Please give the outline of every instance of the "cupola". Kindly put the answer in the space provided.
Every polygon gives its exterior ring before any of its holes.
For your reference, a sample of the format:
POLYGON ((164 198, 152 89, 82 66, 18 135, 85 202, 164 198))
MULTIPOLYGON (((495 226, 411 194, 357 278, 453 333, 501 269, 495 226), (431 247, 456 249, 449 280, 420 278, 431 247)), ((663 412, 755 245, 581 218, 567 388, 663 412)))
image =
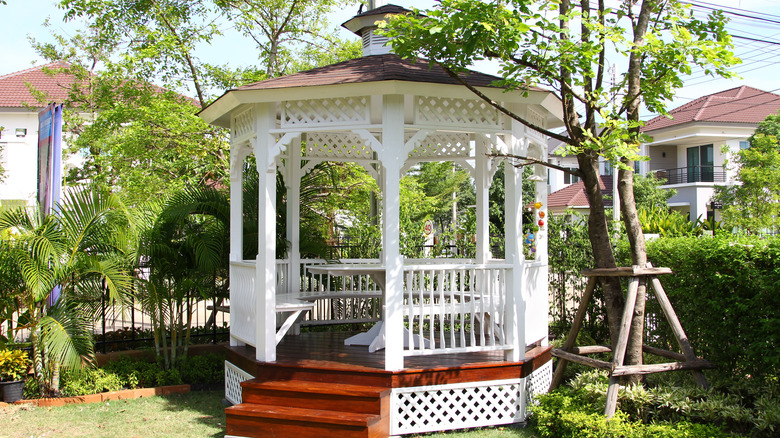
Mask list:
POLYGON ((368 10, 360 13, 341 25, 362 38, 363 56, 388 54, 392 52, 391 46, 387 45, 388 39, 386 36, 380 35, 376 32, 378 28, 377 23, 385 20, 394 15, 405 14, 413 12, 400 6, 388 4, 377 7, 375 1, 368 2, 368 10))

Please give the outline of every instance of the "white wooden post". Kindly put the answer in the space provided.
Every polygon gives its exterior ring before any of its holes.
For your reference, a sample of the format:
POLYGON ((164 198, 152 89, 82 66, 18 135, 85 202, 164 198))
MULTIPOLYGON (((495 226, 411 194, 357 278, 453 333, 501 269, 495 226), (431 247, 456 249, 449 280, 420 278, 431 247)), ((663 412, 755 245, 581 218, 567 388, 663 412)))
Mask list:
POLYGON ((490 182, 489 159, 486 155, 488 152, 488 144, 486 136, 477 136, 475 144, 476 176, 476 251, 476 259, 477 263, 482 264, 486 263, 490 258, 489 217, 489 196, 490 182))
POLYGON ((257 124, 254 148, 259 178, 258 223, 258 253, 256 263, 255 295, 256 299, 256 360, 270 362, 276 360, 276 324, 275 313, 276 275, 275 256, 276 234, 276 172, 274 159, 270 152, 275 143, 270 131, 274 126, 275 118, 275 108, 270 104, 257 104, 257 124))
POLYGON ((287 166, 287 201, 286 228, 287 240, 291 243, 288 254, 289 262, 287 283, 289 290, 284 292, 300 292, 300 192, 301 170, 301 139, 299 138, 292 141, 288 149, 289 155, 287 166))
MULTIPOLYGON (((230 250, 229 261, 243 261, 243 168, 245 153, 245 148, 239 144, 231 144, 230 175, 231 186, 230 187, 230 250)), ((245 344, 231 336, 229 341, 231 346, 236 346, 245 344)), ((233 285, 230 289, 230 297, 232 302, 233 287, 238 287, 233 285)), ((229 265, 229 269, 232 271, 233 267, 229 265)), ((232 272, 231 277, 235 278, 232 272)))
POLYGON ((385 349, 385 369, 390 371, 403 369, 404 360, 403 353, 403 259, 400 253, 400 172, 404 162, 404 95, 384 95, 382 118, 382 152, 380 156, 385 171, 383 181, 383 242, 382 261, 386 269, 386 276, 384 300, 384 318, 386 340, 385 349))
MULTIPOLYGON (((522 292, 525 286, 524 281, 524 256, 522 248, 522 215, 524 206, 522 202, 522 170, 507 163, 505 169, 505 250, 506 262, 512 265, 511 274, 507 276, 506 287, 506 317, 507 343, 514 347, 506 352, 505 359, 509 361, 520 361, 524 356, 525 344, 525 305, 522 292)), ((525 139, 525 127, 519 122, 512 120, 512 133, 508 142, 509 154, 519 154, 522 143, 525 139)))

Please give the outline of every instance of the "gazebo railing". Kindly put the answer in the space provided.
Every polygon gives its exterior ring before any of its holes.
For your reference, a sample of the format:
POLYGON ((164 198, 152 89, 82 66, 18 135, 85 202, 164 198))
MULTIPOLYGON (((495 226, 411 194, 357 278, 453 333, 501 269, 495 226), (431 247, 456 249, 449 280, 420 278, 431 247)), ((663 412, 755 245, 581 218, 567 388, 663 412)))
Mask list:
POLYGON ((506 276, 511 270, 511 265, 491 264, 482 265, 470 264, 450 265, 421 265, 405 266, 405 292, 404 315, 407 327, 405 345, 405 355, 409 356, 509 349, 507 342, 504 312, 506 304, 506 276))
POLYGON ((234 261, 230 263, 230 315, 231 337, 232 337, 248 345, 255 346, 255 328, 256 316, 254 283, 256 275, 256 263, 253 261, 234 261))
MULTIPOLYGON (((406 324, 410 329, 409 333, 427 340, 424 344, 411 342, 405 355, 419 355, 502 349, 509 348, 506 344, 504 316, 505 298, 505 279, 510 266, 494 262, 483 266, 466 259, 407 259, 405 269, 405 288, 404 311, 406 324)), ((320 259, 301 260, 299 299, 315 301, 315 307, 301 324, 306 325, 318 325, 338 323, 367 323, 381 321, 382 291, 369 275, 333 276, 308 273, 307 266, 329 263, 320 259)), ((256 274, 255 261, 231 262, 231 285, 230 314, 231 334, 236 340, 255 346, 255 304, 254 283, 256 274)), ((277 294, 289 293, 293 283, 288 260, 276 260, 277 294)), ((377 259, 344 259, 340 263, 379 263, 377 259)))

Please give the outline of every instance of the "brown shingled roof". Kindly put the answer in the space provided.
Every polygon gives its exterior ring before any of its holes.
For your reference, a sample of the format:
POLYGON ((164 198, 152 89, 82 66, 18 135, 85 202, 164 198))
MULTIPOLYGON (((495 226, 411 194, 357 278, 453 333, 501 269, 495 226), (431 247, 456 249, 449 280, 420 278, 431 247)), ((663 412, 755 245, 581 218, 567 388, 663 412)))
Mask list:
MULTIPOLYGON (((420 59, 415 62, 401 58, 394 54, 367 56, 280 77, 242 86, 234 90, 256 90, 357 83, 388 81, 392 80, 418 82, 448 84, 460 84, 453 79, 439 66, 429 67, 428 61, 420 59)), ((465 77, 470 84, 481 87, 494 86, 493 82, 502 78, 473 71, 469 71, 465 77)), ((541 90, 533 86, 531 90, 541 90)))
MULTIPOLYGON (((547 204, 548 208, 552 208, 559 207, 563 208, 578 207, 588 207, 589 204, 583 181, 579 181, 555 192, 548 195, 547 204)), ((611 207, 612 203, 611 199, 613 187, 613 177, 610 175, 602 175, 600 178, 600 186, 602 195, 610 197, 610 199, 605 198, 604 203, 606 207, 611 207)))
POLYGON ((646 132, 694 122, 743 123, 756 124, 764 120, 768 115, 776 113, 780 108, 780 95, 768 92, 747 86, 742 86, 698 98, 669 112, 672 119, 666 116, 659 116, 648 121, 642 130, 646 132))
POLYGON ((354 18, 366 16, 380 15, 389 14, 405 14, 413 11, 397 5, 391 4, 387 4, 376 8, 364 11, 356 15, 354 18))
POLYGON ((68 89, 74 82, 74 76, 62 73, 58 73, 52 76, 44 72, 44 68, 51 68, 68 67, 62 63, 52 63, 0 76, 0 107, 24 107, 28 105, 35 107, 43 106, 33 97, 26 83, 30 83, 34 88, 45 93, 50 101, 61 102, 67 97, 68 89))

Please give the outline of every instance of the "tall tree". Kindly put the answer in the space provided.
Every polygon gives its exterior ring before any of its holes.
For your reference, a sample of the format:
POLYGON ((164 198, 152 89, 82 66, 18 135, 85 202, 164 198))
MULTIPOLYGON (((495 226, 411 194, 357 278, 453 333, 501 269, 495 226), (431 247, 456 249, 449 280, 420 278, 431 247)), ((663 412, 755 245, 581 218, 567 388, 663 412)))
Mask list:
POLYGON ((215 0, 216 4, 225 14, 231 23, 244 35, 252 39, 259 50, 259 59, 265 67, 265 76, 273 77, 292 72, 292 67, 304 52, 311 53, 312 49, 321 53, 335 53, 343 43, 329 27, 327 16, 336 6, 342 7, 355 4, 354 0, 341 3, 331 0, 215 0))
MULTIPOLYGON (((729 76, 728 67, 738 61, 730 51, 730 39, 724 29, 725 17, 717 10, 705 20, 696 19, 681 2, 674 0, 626 0, 618 2, 616 8, 607 8, 606 1, 532 0, 442 0, 437 9, 393 18, 386 27, 396 53, 406 57, 424 57, 442 66, 456 79, 499 110, 528 127, 565 143, 564 153, 576 155, 580 169, 573 172, 583 180, 590 205, 588 230, 596 268, 616 267, 599 181, 598 161, 601 156, 619 170, 618 183, 621 210, 631 248, 632 264, 644 266, 647 261, 645 246, 634 200, 632 162, 639 159, 638 146, 642 142, 640 112, 643 103, 650 111, 665 114, 667 102, 693 67, 701 67, 707 74, 729 76), (476 60, 493 59, 501 63, 502 86, 519 91, 536 84, 549 87, 560 94, 565 133, 552 132, 503 107, 469 85, 467 76, 459 75, 476 60), (613 85, 607 78, 607 58, 615 68, 624 67, 613 85)), ((617 340, 624 297, 618 279, 603 280, 612 344, 617 340)), ((644 313, 644 289, 639 292, 626 362, 640 364, 644 313)), ((513 157, 526 162, 525 157, 513 157)))

